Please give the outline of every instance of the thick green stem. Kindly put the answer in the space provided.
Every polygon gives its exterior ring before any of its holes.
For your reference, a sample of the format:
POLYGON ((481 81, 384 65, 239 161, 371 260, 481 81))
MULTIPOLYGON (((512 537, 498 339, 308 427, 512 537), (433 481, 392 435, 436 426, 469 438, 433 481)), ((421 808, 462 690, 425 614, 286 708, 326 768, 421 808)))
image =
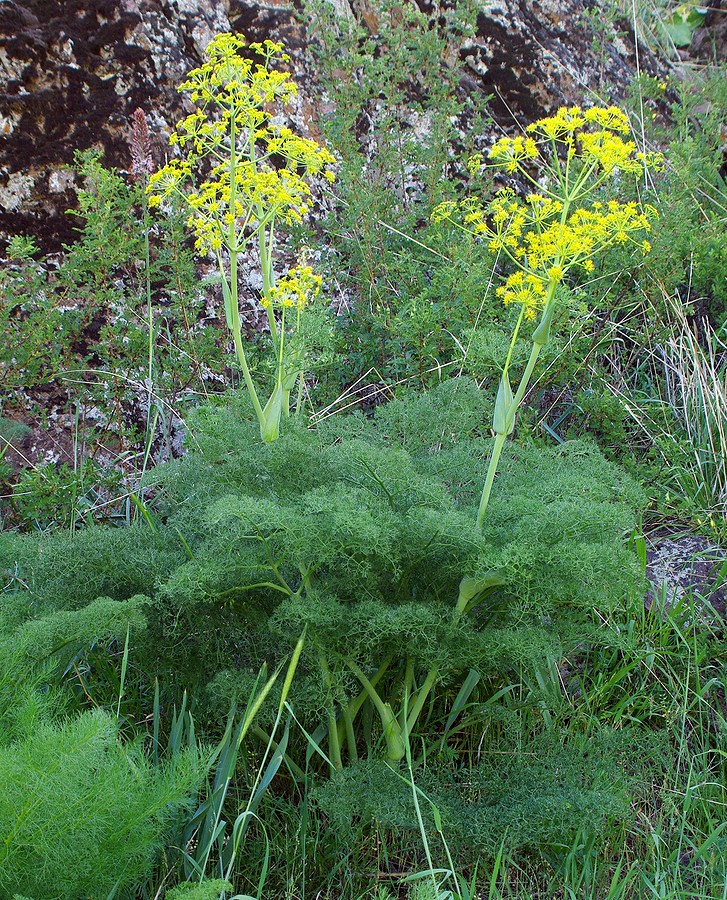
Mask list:
MULTIPOLYGON (((358 696, 351 699, 348 704, 348 712, 351 719, 353 721, 368 697, 368 693, 365 689, 358 696)), ((386 672, 393 660, 393 655, 389 655, 382 663, 377 671, 370 680, 369 683, 372 688, 376 686, 386 672)))
POLYGON ((271 291, 274 286, 274 273, 272 263, 272 247, 274 222, 270 222, 270 245, 268 244, 267 231, 265 225, 261 225, 258 232, 259 242, 259 250, 263 283, 263 296, 267 301, 266 308, 274 353, 278 354, 278 330, 274 314, 273 305, 269 300, 271 291))
MULTIPOLYGON (((339 742, 341 744, 345 736, 348 740, 353 739, 353 724, 358 714, 365 703, 369 696, 366 690, 362 690, 356 697, 351 698, 342 711, 342 714, 338 724, 339 742)), ((369 681, 370 686, 374 688, 383 677, 393 660, 393 655, 390 654, 379 667, 379 668, 369 681)))
POLYGON ((509 368, 521 325, 523 321, 525 312, 525 308, 523 304, 520 312, 512 337, 503 370, 503 375, 506 376, 509 374, 509 368))
POLYGON ((350 762, 354 763, 358 761, 358 755, 352 717, 351 717, 348 705, 344 705, 341 710, 341 716, 344 726, 349 755, 350 762))
POLYGON ((437 680, 439 673, 437 667, 432 667, 427 674, 424 682, 419 690, 413 703, 410 708, 406 721, 406 736, 410 735, 415 725, 430 692, 437 680))
POLYGON ((525 394, 540 352, 547 340, 547 332, 553 312, 552 302, 556 284, 551 284, 548 291, 547 300, 542 320, 536 334, 544 324, 542 344, 534 339, 529 359, 515 395, 506 414, 504 427, 502 432, 497 433, 490 457, 487 474, 480 501, 477 518, 477 528, 481 530, 504 443, 513 425, 517 410, 525 394))
POLYGON ((298 376, 298 388, 295 411, 296 416, 300 415, 302 411, 305 383, 302 370, 298 376))
POLYGON ((346 663, 362 684, 378 713, 382 724, 383 732, 387 747, 387 758, 393 761, 400 761, 405 755, 405 744, 401 728, 390 705, 384 702, 369 680, 358 665, 350 658, 346 663))
MULTIPOLYGON (((230 161, 229 165, 230 191, 229 209, 230 215, 228 238, 227 242, 230 254, 230 322, 237 357, 243 372, 243 376, 262 432, 265 420, 263 412, 247 362, 242 341, 238 299, 238 281, 237 248, 235 226, 237 210, 236 187, 237 138, 236 125, 236 112, 234 108, 230 117, 230 161)), ((226 278, 224 269, 221 273, 222 278, 226 278)))
POLYGON ((477 528, 481 531, 495 476, 503 446, 507 436, 506 432, 496 434, 494 446, 491 451, 487 473, 480 501, 477 518, 477 528))
MULTIPOLYGON (((233 251, 230 255, 230 276, 231 318, 233 338, 237 357, 243 372, 243 376, 257 417, 262 431, 265 423, 265 418, 249 368, 246 358, 242 341, 237 288, 237 253, 233 251)), ((225 273, 221 272, 222 277, 225 278, 225 273)))

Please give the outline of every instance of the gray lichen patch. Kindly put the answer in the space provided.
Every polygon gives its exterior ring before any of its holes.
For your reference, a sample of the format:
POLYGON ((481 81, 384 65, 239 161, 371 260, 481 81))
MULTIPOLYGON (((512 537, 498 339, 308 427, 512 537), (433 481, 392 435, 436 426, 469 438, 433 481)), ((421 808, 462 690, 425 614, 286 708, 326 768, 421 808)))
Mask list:
POLYGON ((26 199, 30 197, 35 183, 34 179, 30 176, 17 172, 12 172, 7 175, 4 184, 0 175, 0 207, 9 213, 18 210, 26 199))
MULTIPOLYGON (((647 597, 647 606, 651 606, 656 599, 663 600, 665 608, 672 608, 691 593, 698 604, 705 600, 711 610, 724 618, 727 589, 724 580, 727 575, 727 554, 718 545, 704 537, 695 534, 664 536, 651 542, 647 549, 647 576, 653 587, 647 597)), ((710 612, 706 606, 703 611, 710 612)))

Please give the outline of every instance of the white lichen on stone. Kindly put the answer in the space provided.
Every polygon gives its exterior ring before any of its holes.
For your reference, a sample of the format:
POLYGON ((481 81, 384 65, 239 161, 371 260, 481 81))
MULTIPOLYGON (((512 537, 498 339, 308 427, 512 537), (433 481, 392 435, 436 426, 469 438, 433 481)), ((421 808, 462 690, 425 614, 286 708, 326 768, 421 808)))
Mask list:
POLYGON ((6 184, 0 187, 0 207, 9 212, 12 212, 20 208, 24 200, 30 196, 35 183, 31 176, 20 173, 11 173, 6 184))
POLYGON ((74 172, 69 169, 59 169, 50 172, 48 180, 48 189, 50 193, 55 194, 62 193, 67 191, 74 186, 75 181, 74 172))

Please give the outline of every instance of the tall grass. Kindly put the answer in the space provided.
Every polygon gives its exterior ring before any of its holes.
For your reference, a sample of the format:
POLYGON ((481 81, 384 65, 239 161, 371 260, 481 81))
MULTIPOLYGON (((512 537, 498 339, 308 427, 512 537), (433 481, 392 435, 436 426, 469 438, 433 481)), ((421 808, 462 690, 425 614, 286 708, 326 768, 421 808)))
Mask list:
POLYGON ((647 436, 663 462, 663 487, 667 492, 667 501, 672 494, 698 519, 719 534, 727 534, 727 346, 706 318, 698 319, 690 316, 691 309, 678 295, 674 296, 661 287, 663 316, 646 299, 644 308, 615 326, 614 342, 633 349, 619 364, 619 377, 607 384, 642 433, 647 436), (645 318, 649 322, 647 333, 643 331, 645 318))

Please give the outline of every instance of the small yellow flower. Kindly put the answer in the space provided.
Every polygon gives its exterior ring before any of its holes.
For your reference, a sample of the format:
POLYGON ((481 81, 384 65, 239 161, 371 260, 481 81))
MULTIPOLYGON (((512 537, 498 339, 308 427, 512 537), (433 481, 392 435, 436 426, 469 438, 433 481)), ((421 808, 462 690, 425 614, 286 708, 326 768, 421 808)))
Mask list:
POLYGON ((663 158, 658 154, 637 152, 635 143, 627 138, 630 129, 627 115, 616 106, 582 109, 578 107, 565 108, 527 127, 528 137, 500 138, 489 151, 490 162, 510 173, 521 172, 524 179, 532 180, 531 160, 542 165, 546 174, 541 183, 548 186, 521 199, 510 189, 501 189, 486 209, 476 198, 440 204, 432 213, 432 221, 459 220, 459 225, 477 236, 485 236, 489 251, 504 255, 517 269, 496 292, 506 305, 520 303, 526 318, 531 319, 553 298, 556 285, 564 281, 575 267, 590 274, 595 268, 593 258, 612 245, 630 245, 645 255, 652 247, 644 237, 657 213, 652 207, 628 203, 594 201, 587 206, 586 196, 615 173, 641 173, 645 169, 663 167, 663 158))
POLYGON ((282 309, 293 308, 300 310, 304 309, 306 305, 317 297, 321 291, 322 279, 320 275, 316 274, 310 266, 302 265, 292 269, 282 278, 278 282, 261 301, 262 305, 268 308, 276 306, 282 309))

